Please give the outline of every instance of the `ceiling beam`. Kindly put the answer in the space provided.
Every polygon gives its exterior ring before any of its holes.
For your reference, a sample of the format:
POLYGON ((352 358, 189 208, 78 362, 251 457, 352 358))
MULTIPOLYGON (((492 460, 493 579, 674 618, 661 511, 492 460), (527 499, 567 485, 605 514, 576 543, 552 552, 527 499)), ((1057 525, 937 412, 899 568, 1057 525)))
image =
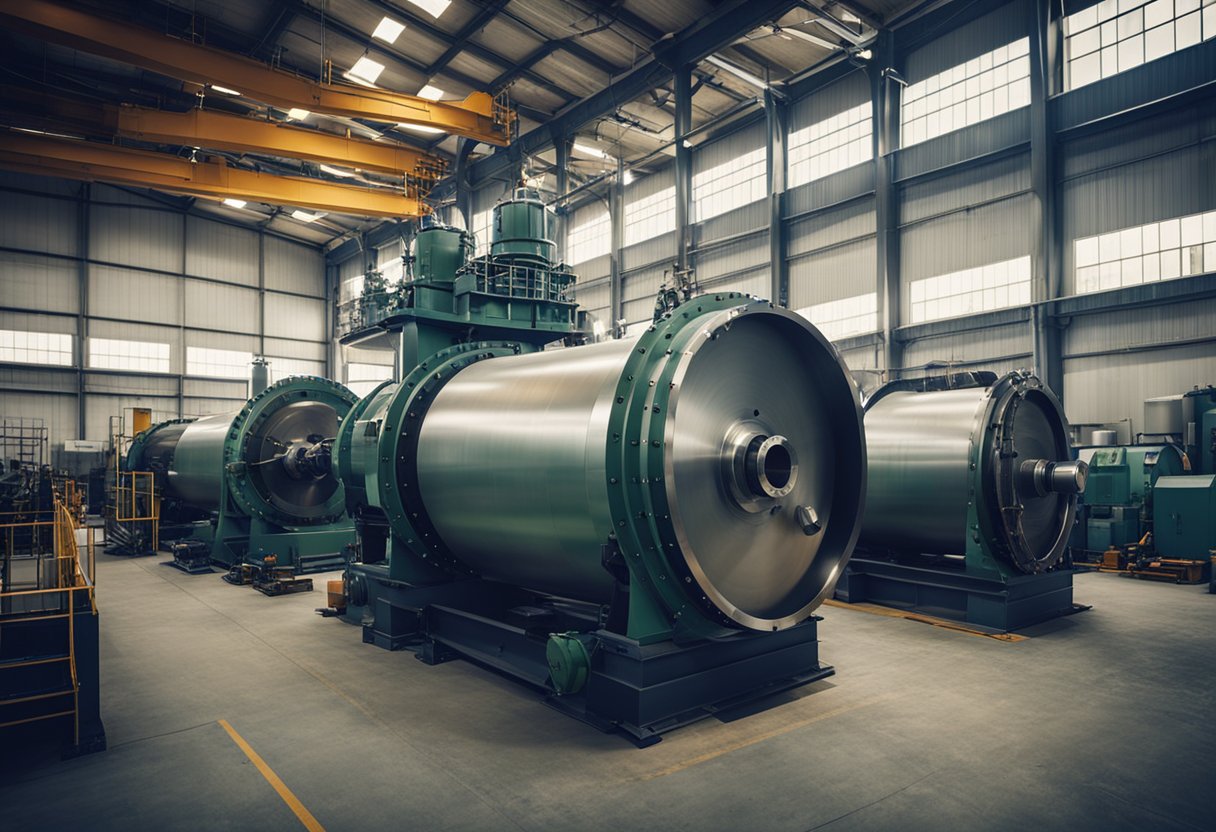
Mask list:
POLYGON ((490 95, 476 91, 461 102, 437 102, 385 90, 319 83, 286 73, 244 56, 172 38, 150 30, 38 0, 26 0, 0 6, 0 22, 30 35, 202 85, 217 83, 269 104, 355 118, 429 126, 496 145, 508 144, 509 114, 498 111, 490 95))
POLYGON ((493 0, 489 4, 483 7, 462 27, 453 35, 453 41, 443 53, 427 67, 427 77, 432 77, 446 68, 456 56, 465 49, 471 37, 491 22, 511 0, 493 0))
POLYGON ((741 32, 750 31, 760 24, 776 19, 796 4, 796 0, 728 0, 706 17, 676 34, 655 43, 655 54, 615 79, 604 89, 567 107, 548 123, 520 136, 509 148, 499 150, 471 165, 470 181, 475 184, 486 181, 519 164, 523 158, 552 145, 558 137, 570 135, 590 121, 616 111, 622 105, 671 79, 673 66, 688 66, 733 42, 741 32))
POLYGON ((221 160, 192 161, 171 155, 91 142, 61 139, 3 131, 0 135, 0 166, 12 170, 71 179, 147 187, 169 192, 220 199, 231 198, 352 215, 396 218, 422 216, 428 209, 417 196, 386 189, 369 189, 306 178, 281 176, 231 167, 221 160))

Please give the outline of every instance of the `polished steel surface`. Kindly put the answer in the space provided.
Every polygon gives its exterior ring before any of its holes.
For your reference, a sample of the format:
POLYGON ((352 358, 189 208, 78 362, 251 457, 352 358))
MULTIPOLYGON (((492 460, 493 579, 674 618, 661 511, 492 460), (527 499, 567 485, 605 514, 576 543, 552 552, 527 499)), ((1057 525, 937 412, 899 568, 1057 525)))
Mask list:
POLYGON ((601 564, 600 548, 612 530, 608 512, 605 444, 612 393, 634 341, 613 341, 577 348, 494 359, 466 367, 442 388, 425 417, 418 448, 419 485, 426 510, 441 536, 458 558, 487 578, 586 600, 609 600, 613 583, 601 564))
POLYGON ((130 460, 136 466, 131 470, 142 470, 160 472, 168 472, 178 443, 189 423, 179 422, 177 423, 165 423, 151 428, 149 434, 142 444, 138 460, 130 460))
POLYGON ((214 509, 218 507, 222 487, 224 442, 237 412, 203 417, 187 425, 178 442, 169 474, 167 490, 169 494, 201 509, 214 509))
POLYGON ((277 409, 254 429, 255 433, 247 439, 244 460, 249 467, 249 479, 268 502, 293 517, 308 518, 325 514, 326 504, 339 487, 338 477, 326 466, 324 471, 313 472, 290 455, 293 451, 305 454, 336 436, 339 418, 331 405, 316 401, 296 401, 277 409))
MULTIPOLYGON (((864 451, 856 391, 833 349, 814 329, 790 313, 766 309, 736 317, 732 311, 709 314, 691 344, 667 360, 677 362, 670 388, 643 377, 632 381, 650 397, 663 388, 662 407, 646 409, 663 421, 665 486, 670 515, 654 519, 672 526, 690 581, 688 592, 705 596, 720 612, 747 628, 772 630, 802 621, 831 588, 855 542, 864 476, 864 451), (845 495, 836 504, 835 486, 845 495)), ((607 495, 606 456, 614 447, 608 426, 616 389, 635 341, 614 341, 590 346, 482 361, 461 371, 441 389, 424 417, 418 448, 418 485, 428 516, 455 557, 486 578, 584 600, 607 601, 613 580, 601 564, 601 548, 613 530, 607 495)))
POLYGON ((964 552, 972 441, 981 411, 986 405, 987 388, 968 388, 927 393, 895 390, 868 406, 865 417, 869 475, 861 544, 903 550, 958 554, 964 552))

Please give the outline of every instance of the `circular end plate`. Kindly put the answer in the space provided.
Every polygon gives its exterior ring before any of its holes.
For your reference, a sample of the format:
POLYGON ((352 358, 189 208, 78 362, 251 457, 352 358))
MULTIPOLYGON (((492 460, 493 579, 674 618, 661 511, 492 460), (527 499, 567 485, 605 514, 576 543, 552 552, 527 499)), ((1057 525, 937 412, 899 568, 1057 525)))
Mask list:
POLYGON ((667 408, 666 492, 672 521, 686 565, 707 603, 735 622, 751 629, 774 630, 794 625, 806 617, 830 593, 856 541, 863 499, 866 461, 858 394, 845 367, 828 341, 800 316, 766 305, 756 304, 713 317, 683 353, 667 408), (731 438, 740 427, 785 439, 798 461, 797 475, 787 493, 766 499, 762 507, 742 507, 730 481, 731 438), (821 526, 811 534, 799 520, 799 507, 810 507, 821 526))
POLYGON ((306 442, 312 437, 332 438, 336 436, 338 428, 338 414, 331 405, 313 400, 291 402, 274 412, 255 429, 248 445, 247 461, 263 494, 275 507, 293 517, 312 518, 329 513, 327 505, 339 487, 339 480, 332 471, 322 478, 292 478, 278 459, 294 444, 306 442))

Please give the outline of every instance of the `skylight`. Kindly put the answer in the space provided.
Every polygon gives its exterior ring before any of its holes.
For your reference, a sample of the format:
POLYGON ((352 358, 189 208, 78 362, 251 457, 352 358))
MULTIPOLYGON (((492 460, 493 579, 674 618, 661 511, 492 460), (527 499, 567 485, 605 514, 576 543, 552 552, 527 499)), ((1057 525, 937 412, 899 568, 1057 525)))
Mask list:
POLYGON ((379 23, 373 32, 372 36, 376 38, 391 44, 395 42, 406 26, 386 16, 379 23))

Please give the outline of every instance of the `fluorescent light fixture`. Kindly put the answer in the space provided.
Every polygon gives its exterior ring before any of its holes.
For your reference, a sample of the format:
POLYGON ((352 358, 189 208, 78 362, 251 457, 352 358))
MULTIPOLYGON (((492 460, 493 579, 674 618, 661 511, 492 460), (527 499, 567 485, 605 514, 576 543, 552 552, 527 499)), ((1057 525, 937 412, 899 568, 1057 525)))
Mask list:
POLYGON ((430 134, 440 134, 445 132, 444 130, 430 126, 413 124, 399 123, 398 127, 408 130, 421 133, 430 134))
POLYGON ((799 39, 830 51, 835 51, 840 49, 840 45, 792 27, 788 28, 782 28, 774 27, 774 29, 783 35, 788 35, 799 39))
POLYGON ((721 59, 714 55, 708 55, 705 60, 713 65, 718 67, 734 75, 747 83, 752 85, 762 90, 768 89, 768 85, 763 80, 739 67, 721 59))
POLYGON ((24 133, 36 135, 42 135, 51 137, 78 140, 82 137, 73 135, 30 128, 12 127, 11 130, 24 133))
POLYGON ((869 49, 862 49, 855 53, 857 57, 863 60, 867 61, 872 59, 873 55, 872 51, 869 49))
POLYGON ((314 222, 326 215, 323 213, 312 213, 297 209, 292 212, 291 217, 302 222, 309 223, 314 222))
POLYGON ((290 108, 287 113, 288 119, 295 120, 302 120, 308 117, 311 113, 307 110, 299 108, 290 108))
POLYGON ((422 9, 438 19, 450 5, 450 0, 408 0, 414 5, 422 9))
POLYGON ((630 185, 634 180, 634 176, 631 170, 625 169, 623 177, 623 185, 630 185))
POLYGON ((684 139, 682 143, 683 148, 688 149, 692 148, 692 144, 690 140, 684 139))
POLYGON ((576 142, 573 145, 573 151, 592 157, 602 159, 606 157, 606 153, 602 149, 576 142))
POLYGON ((355 176, 354 172, 322 164, 318 166, 322 171, 336 177, 343 178, 349 178, 355 176))
POLYGON ((213 84, 209 87, 214 91, 233 96, 238 96, 243 95, 239 91, 213 84))
POLYGON ((364 55, 358 59, 346 74, 347 77, 357 81, 361 81, 367 84, 374 84, 384 69, 384 65, 364 55))
POLYGON ((247 201, 233 198, 224 198, 223 204, 233 208, 245 208, 247 201))
POLYGON ((438 101, 443 97, 444 91, 434 86, 427 84, 420 89, 417 94, 418 97, 433 101, 438 101))
POLYGON ((372 34, 373 37, 391 44, 395 42, 406 26, 386 16, 379 22, 372 34))

